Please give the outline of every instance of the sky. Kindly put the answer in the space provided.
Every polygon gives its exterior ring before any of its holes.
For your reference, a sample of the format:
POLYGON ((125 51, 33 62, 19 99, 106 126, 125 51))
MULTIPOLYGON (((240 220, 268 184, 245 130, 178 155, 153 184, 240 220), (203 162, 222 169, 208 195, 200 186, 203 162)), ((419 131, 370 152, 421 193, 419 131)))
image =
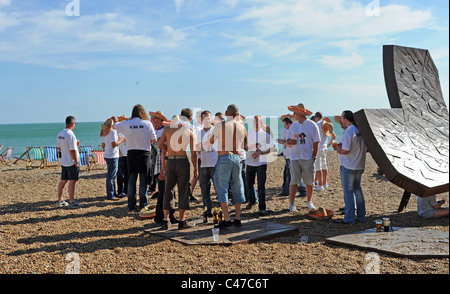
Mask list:
POLYGON ((355 111, 365 108, 390 108, 384 81, 382 58, 383 45, 392 44, 429 50, 440 73, 441 87, 448 108, 449 101, 449 1, 434 0, 164 0, 0 0, 0 123, 32 123, 63 122, 68 115, 74 115, 79 122, 103 121, 113 115, 130 115, 133 105, 141 104, 149 111, 161 110, 169 118, 184 108, 209 110, 213 113, 224 112, 229 104, 237 104, 243 115, 279 116, 288 113, 287 106, 302 103, 313 112, 320 111, 326 116, 336 115, 347 109, 355 111))

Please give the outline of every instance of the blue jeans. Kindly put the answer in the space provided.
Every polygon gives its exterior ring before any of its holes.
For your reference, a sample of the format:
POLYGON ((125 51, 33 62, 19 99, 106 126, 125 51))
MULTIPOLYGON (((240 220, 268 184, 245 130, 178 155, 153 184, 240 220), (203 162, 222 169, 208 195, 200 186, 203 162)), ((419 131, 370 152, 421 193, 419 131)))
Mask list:
POLYGON ((245 203, 245 196, 244 185, 241 174, 241 161, 239 155, 231 154, 219 156, 216 167, 214 177, 214 183, 218 197, 218 201, 221 203, 228 203, 228 189, 231 188, 233 199, 233 203, 245 203))
POLYGON ((283 187, 282 194, 287 195, 289 195, 289 188, 291 180, 290 169, 290 159, 285 158, 285 166, 283 176, 283 187))
POLYGON ((128 176, 127 157, 125 156, 119 158, 119 162, 117 176, 117 185, 118 185, 117 189, 117 193, 119 194, 123 193, 127 194, 128 182, 128 176))
POLYGON ((258 206, 260 211, 266 210, 265 191, 266 178, 267 168, 267 164, 259 166, 253 166, 247 165, 246 173, 248 190, 249 190, 249 195, 250 199, 248 199, 250 203, 256 203, 255 190, 254 183, 255 185, 255 177, 257 177, 258 194, 258 206))
POLYGON ((140 179, 139 186, 139 205, 140 209, 144 208, 148 203, 147 194, 147 185, 146 174, 142 173, 133 173, 129 175, 128 190, 128 207, 131 211, 132 210, 136 208, 136 183, 138 175, 139 175, 139 181, 140 179))
POLYGON ((115 180, 117 176, 119 158, 105 158, 106 163, 107 167, 106 183, 107 199, 110 199, 116 195, 115 180))
POLYGON ((345 210, 344 222, 351 224, 353 224, 357 221, 360 222, 364 222, 366 218, 365 202, 361 187, 361 178, 364 170, 351 170, 344 167, 340 165, 340 170, 341 182, 343 189, 344 194, 345 210), (356 220, 355 217, 355 200, 356 202, 356 220))
POLYGON ((211 182, 214 181, 215 167, 202 167, 198 170, 200 170, 199 177, 200 186, 202 195, 203 205, 203 206, 207 208, 208 213, 212 213, 212 208, 211 191, 210 193, 211 187, 211 182))

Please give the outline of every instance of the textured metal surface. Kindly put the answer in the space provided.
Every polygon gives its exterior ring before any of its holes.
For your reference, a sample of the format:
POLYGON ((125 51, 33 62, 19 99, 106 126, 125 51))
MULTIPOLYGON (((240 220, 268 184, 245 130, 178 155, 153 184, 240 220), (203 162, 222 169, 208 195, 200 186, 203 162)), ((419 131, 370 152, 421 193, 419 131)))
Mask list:
POLYGON ((366 231, 352 234, 338 236, 326 239, 326 243, 349 246, 372 251, 399 256, 421 258, 448 258, 449 254, 449 236, 448 232, 418 228, 398 228, 392 232, 385 232, 377 233, 375 229, 370 229, 366 231))
POLYGON ((430 55, 427 50, 403 47, 390 45, 383 48, 384 71, 386 86, 390 104, 393 109, 363 109, 354 114, 362 136, 372 156, 382 171, 390 181, 409 192, 422 197, 449 191, 449 114, 442 95, 438 71, 430 55))

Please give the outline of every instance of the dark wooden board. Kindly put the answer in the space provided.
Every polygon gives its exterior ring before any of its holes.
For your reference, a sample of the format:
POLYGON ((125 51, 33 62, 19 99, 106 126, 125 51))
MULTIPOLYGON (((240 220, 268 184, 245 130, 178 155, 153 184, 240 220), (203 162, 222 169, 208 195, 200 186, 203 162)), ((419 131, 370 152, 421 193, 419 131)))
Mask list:
POLYGON ((162 230, 157 227, 145 230, 146 233, 162 237, 188 245, 232 245, 242 243, 252 243, 261 240, 269 239, 281 236, 286 236, 300 233, 297 227, 275 223, 263 220, 255 219, 250 219, 248 220, 242 220, 242 227, 236 227, 233 226, 225 229, 220 229, 220 237, 218 242, 213 241, 212 234, 213 224, 203 224, 200 219, 192 222, 197 225, 191 229, 178 230, 177 226, 173 226, 168 230, 162 230))

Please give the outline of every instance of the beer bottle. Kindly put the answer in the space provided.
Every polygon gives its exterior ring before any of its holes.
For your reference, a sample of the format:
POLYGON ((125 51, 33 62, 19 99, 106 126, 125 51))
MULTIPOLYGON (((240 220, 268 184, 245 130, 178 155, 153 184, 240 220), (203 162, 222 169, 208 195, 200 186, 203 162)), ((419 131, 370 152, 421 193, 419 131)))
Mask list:
POLYGON ((214 207, 213 214, 213 222, 214 224, 218 224, 218 216, 217 207, 214 207))
POLYGON ((203 223, 207 223, 208 221, 208 216, 207 207, 204 208, 203 219, 203 223))
POLYGON ((220 224, 223 220, 223 212, 221 208, 219 208, 218 219, 218 220, 220 224))

